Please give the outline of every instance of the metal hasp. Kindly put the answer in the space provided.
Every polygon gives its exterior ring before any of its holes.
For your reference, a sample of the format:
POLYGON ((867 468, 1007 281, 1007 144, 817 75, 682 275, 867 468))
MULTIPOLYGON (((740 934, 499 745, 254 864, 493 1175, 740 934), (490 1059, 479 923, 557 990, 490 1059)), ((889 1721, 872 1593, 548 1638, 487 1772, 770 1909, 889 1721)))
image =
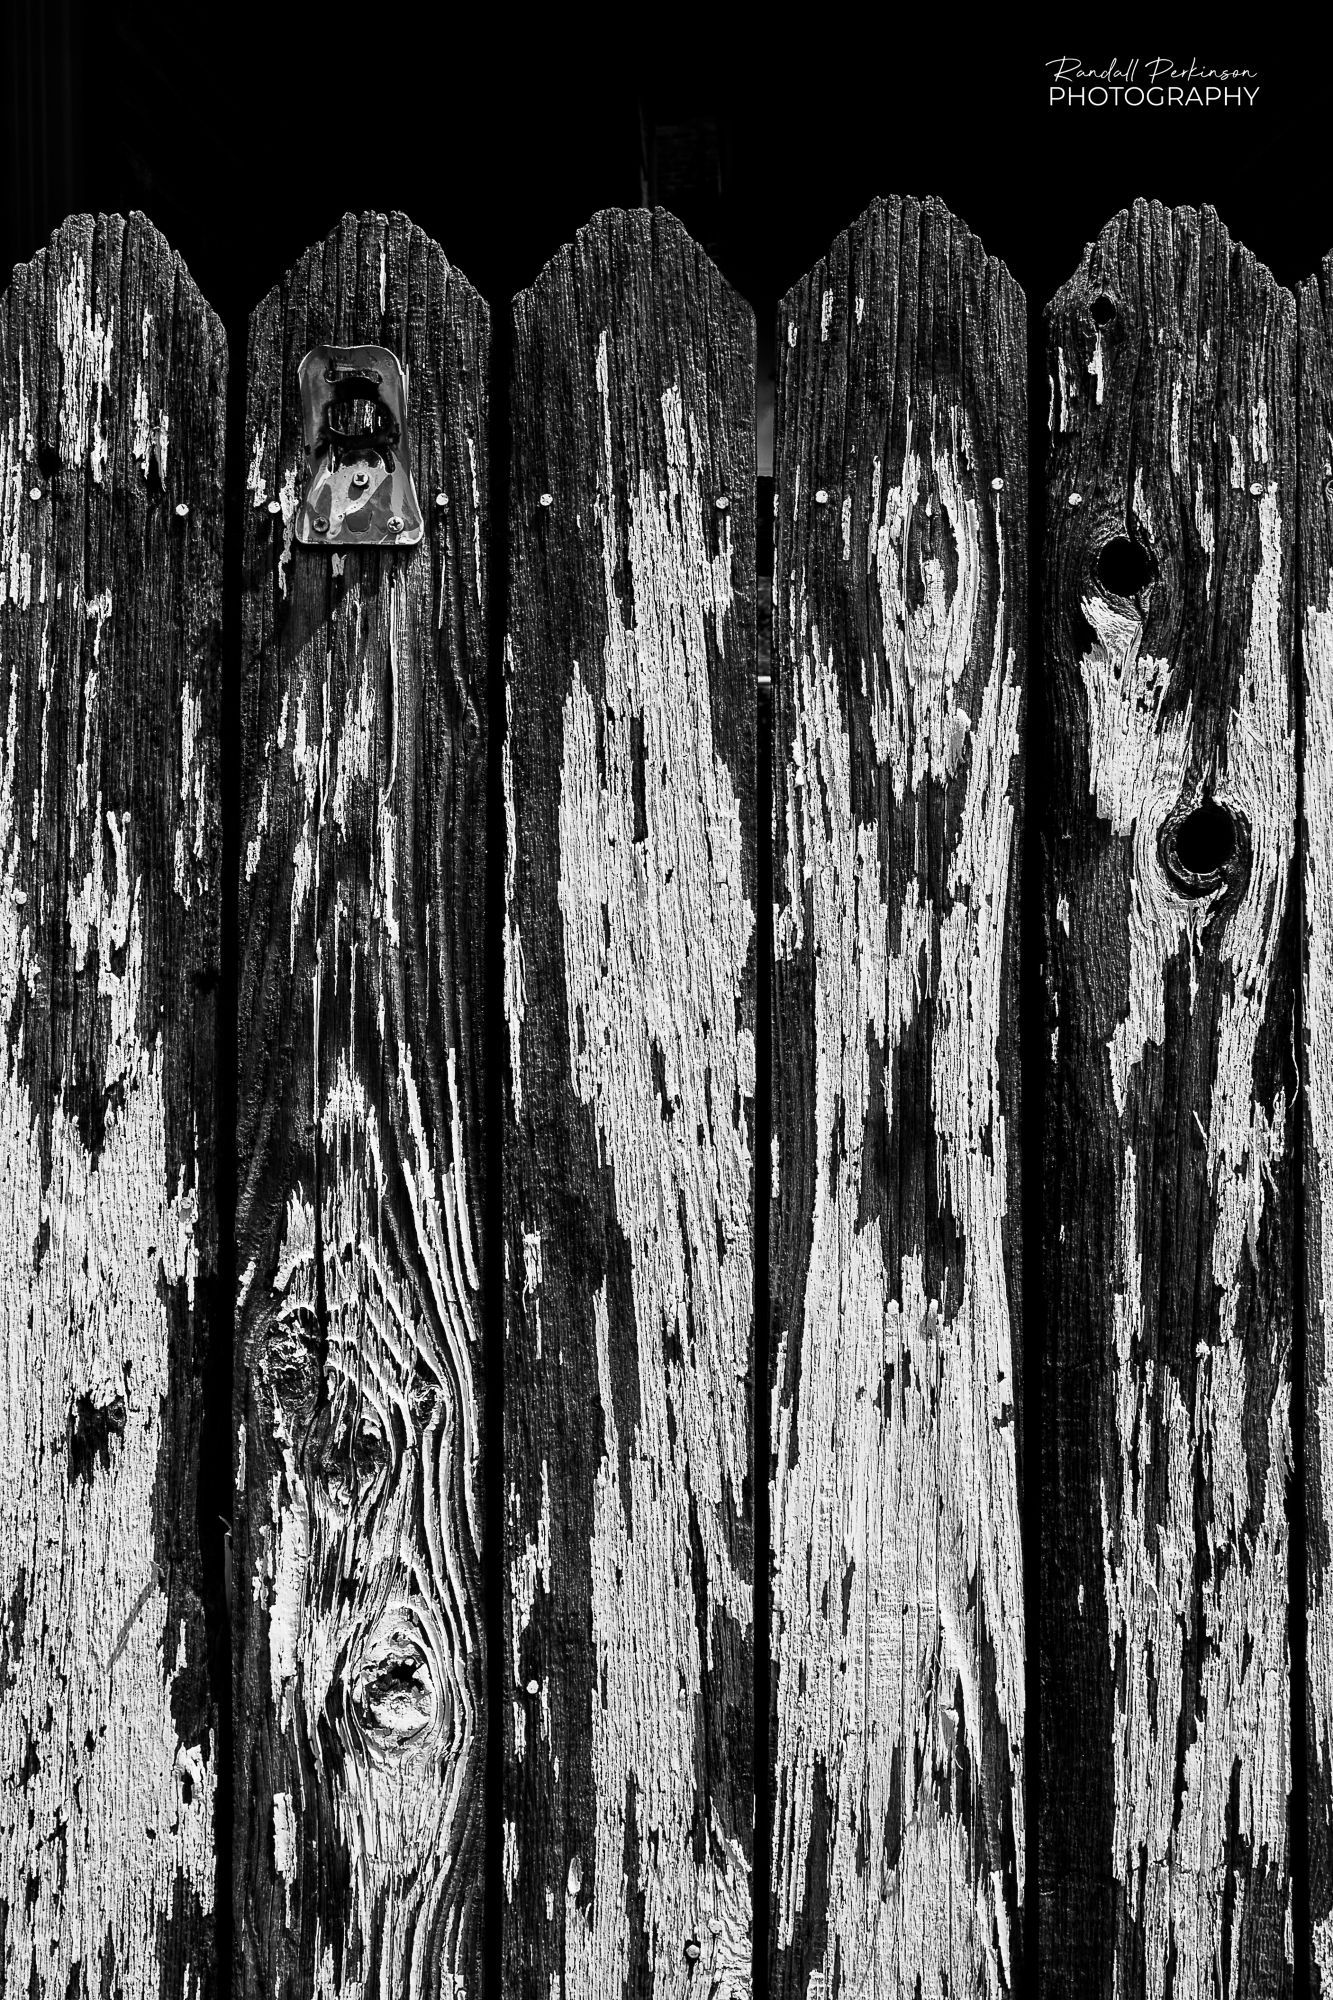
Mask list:
POLYGON ((395 354, 381 346, 319 346, 312 348, 300 362, 298 370, 309 467, 308 486, 297 519, 297 541, 304 545, 335 548, 413 545, 422 539, 423 521, 412 477, 406 422, 407 389, 403 368, 395 354))

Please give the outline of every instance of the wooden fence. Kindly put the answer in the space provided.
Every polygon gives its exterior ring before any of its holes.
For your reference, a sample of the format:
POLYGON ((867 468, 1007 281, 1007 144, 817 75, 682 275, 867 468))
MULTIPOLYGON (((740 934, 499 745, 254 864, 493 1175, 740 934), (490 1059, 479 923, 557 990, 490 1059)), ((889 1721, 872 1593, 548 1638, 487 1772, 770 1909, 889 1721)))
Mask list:
POLYGON ((226 337, 176 257, 144 218, 74 218, 12 279, 0 333, 0 2000, 218 1995, 312 1999, 937 1996, 1333 1994, 1333 1632, 1323 1279, 1333 1248, 1333 513, 1333 254, 1294 299, 1205 212, 1139 203, 1110 222, 1044 314, 1047 377, 1031 393, 1024 294, 938 201, 878 200, 779 306, 773 576, 758 575, 754 314, 664 211, 599 214, 516 301, 493 365, 488 306, 405 216, 349 216, 254 309, 228 464, 226 337), (406 377, 406 420, 376 447, 421 506, 363 549, 312 513, 301 357, 326 347, 387 348, 406 377), (773 691, 757 686, 760 591, 772 588, 773 691))

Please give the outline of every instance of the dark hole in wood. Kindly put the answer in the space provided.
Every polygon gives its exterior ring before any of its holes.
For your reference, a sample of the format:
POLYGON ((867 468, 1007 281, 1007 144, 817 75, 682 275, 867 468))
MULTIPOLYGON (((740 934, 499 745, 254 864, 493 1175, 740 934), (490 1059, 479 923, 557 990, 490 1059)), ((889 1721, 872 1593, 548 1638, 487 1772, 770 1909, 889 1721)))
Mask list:
POLYGON ((1100 294, 1092 302, 1090 312, 1094 323, 1100 328, 1105 327, 1116 317, 1117 309, 1114 301, 1109 295, 1100 294))
POLYGON ((1161 862, 1170 880, 1180 893, 1192 896, 1206 893, 1235 872, 1244 842, 1245 826, 1230 810, 1207 797, 1190 812, 1164 826, 1159 847, 1161 862))
POLYGON ((1118 536, 1104 544, 1097 557, 1096 572, 1098 583, 1108 592, 1125 597, 1136 597, 1151 581, 1155 573, 1155 566, 1148 550, 1128 537, 1118 536))
POLYGON ((1182 866, 1195 875, 1214 874, 1223 872, 1235 852, 1235 827, 1231 815, 1214 801, 1206 800, 1178 824, 1175 835, 1175 852, 1182 866))

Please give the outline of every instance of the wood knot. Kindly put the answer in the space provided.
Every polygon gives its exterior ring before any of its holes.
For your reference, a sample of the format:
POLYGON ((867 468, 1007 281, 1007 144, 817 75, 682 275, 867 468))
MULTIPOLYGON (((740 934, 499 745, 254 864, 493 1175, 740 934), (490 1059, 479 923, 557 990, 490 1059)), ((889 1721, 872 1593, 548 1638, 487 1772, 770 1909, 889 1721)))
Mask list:
POLYGON ((1159 860, 1176 893, 1189 898, 1203 897, 1225 887, 1234 887, 1248 879, 1250 855, 1250 828, 1246 818, 1207 795, 1187 811, 1177 807, 1164 822, 1159 837, 1159 860))

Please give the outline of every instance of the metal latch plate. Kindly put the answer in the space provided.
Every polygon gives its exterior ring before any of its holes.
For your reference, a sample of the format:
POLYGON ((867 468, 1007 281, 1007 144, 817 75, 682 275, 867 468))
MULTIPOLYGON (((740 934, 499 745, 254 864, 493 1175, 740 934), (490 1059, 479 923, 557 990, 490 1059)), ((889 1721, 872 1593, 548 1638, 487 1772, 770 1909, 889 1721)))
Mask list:
POLYGON ((337 549, 413 545, 422 539, 423 520, 412 476, 407 427, 407 385, 400 361, 389 349, 375 345, 349 346, 320 345, 309 350, 298 368, 309 472, 306 492, 297 516, 296 533, 299 544, 337 549))

